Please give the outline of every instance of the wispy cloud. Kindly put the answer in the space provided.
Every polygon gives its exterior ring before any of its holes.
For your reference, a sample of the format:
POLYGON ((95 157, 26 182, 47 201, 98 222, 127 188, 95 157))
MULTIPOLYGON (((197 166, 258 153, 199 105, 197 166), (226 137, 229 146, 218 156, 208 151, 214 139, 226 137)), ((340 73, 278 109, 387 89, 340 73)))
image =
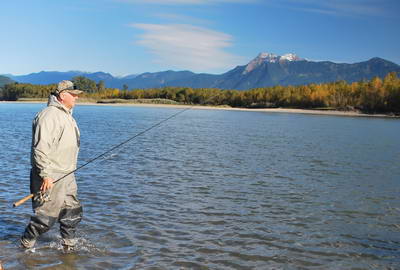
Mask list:
MULTIPOLYGON (((287 0, 283 2, 291 4, 290 8, 304 11, 309 12, 325 14, 339 16, 385 16, 388 12, 388 10, 384 8, 384 2, 388 2, 385 0, 333 0, 328 1, 312 0, 287 0)), ((282 6, 282 1, 275 2, 282 6)))
POLYGON ((120 2, 121 2, 141 4, 153 4, 174 5, 202 5, 207 4, 207 5, 211 4, 228 3, 245 3, 256 2, 260 0, 114 0, 120 2))
POLYGON ((239 63, 241 59, 223 50, 232 46, 232 36, 227 34, 204 28, 185 24, 132 24, 131 26, 145 31, 145 33, 139 36, 138 44, 143 46, 150 50, 150 52, 156 56, 155 62, 181 69, 188 69, 196 71, 200 71, 219 70, 229 68, 233 65, 239 63))
POLYGON ((176 23, 180 22, 184 22, 187 24, 198 24, 196 25, 203 24, 201 25, 208 24, 212 24, 212 21, 201 19, 195 17, 184 15, 173 13, 157 13, 153 16, 176 23))

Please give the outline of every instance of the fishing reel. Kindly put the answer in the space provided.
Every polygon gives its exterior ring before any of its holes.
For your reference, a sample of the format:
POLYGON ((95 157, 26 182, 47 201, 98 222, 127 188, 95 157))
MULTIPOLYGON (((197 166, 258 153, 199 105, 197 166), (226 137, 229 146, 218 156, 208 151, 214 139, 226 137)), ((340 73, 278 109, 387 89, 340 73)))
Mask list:
POLYGON ((33 197, 33 200, 40 206, 44 204, 46 202, 51 201, 49 192, 45 192, 39 191, 40 192, 35 193, 33 197))

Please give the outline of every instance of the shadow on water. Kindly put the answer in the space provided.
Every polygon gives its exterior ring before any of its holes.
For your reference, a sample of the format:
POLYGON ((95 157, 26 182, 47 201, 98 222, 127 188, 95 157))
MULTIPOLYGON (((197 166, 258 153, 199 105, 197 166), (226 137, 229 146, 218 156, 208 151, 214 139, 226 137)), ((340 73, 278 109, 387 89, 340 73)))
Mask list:
MULTIPOLYGON (((29 251, 23 252, 23 255, 18 258, 18 265, 24 267, 23 269, 45 269, 70 270, 81 269, 80 264, 84 259, 86 257, 75 252, 71 253, 64 253, 60 250, 53 251, 46 250, 47 256, 41 256, 45 249, 42 250, 29 251)), ((12 264, 8 269, 13 269, 12 264)))
POLYGON ((19 238, 22 233, 10 224, 2 222, 0 224, 2 231, 0 238, 0 260, 6 270, 15 269, 56 269, 60 270, 65 269, 82 269, 82 264, 94 258, 101 258, 112 255, 104 248, 99 248, 85 236, 80 232, 77 238, 77 244, 72 251, 64 251, 62 244, 61 238, 56 230, 52 229, 47 233, 40 237, 34 248, 26 250, 19 246, 19 238))

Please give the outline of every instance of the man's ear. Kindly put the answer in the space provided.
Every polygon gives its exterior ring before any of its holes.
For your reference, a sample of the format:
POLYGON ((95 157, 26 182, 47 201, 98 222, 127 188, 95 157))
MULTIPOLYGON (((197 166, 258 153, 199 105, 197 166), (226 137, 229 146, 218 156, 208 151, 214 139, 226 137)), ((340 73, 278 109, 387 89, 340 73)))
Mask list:
POLYGON ((64 93, 62 92, 58 94, 60 95, 57 96, 58 101, 62 101, 64 97, 64 93))

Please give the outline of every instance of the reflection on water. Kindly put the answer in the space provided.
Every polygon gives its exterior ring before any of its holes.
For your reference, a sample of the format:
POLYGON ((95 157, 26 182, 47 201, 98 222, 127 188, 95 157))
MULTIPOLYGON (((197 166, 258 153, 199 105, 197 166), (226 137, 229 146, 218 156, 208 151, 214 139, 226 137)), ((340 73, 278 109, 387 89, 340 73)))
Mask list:
MULTIPOLYGON (((44 105, 32 104, 0 104, 0 142, 2 146, 0 157, 1 184, 0 189, 0 258, 7 269, 374 269, 397 268, 400 262, 400 206, 398 177, 400 173, 400 145, 398 141, 400 121, 391 119, 356 118, 205 110, 192 110, 184 113, 129 143, 78 172, 79 194, 84 207, 84 219, 80 226, 78 250, 66 255, 61 250, 57 225, 41 238, 34 252, 23 252, 17 246, 18 237, 22 233, 31 213, 30 205, 26 204, 16 209, 11 208, 11 203, 27 194, 28 182, 31 121, 34 115, 44 105)), ((78 106, 74 112, 82 132, 80 164, 178 111, 178 109, 104 106, 78 106)))

